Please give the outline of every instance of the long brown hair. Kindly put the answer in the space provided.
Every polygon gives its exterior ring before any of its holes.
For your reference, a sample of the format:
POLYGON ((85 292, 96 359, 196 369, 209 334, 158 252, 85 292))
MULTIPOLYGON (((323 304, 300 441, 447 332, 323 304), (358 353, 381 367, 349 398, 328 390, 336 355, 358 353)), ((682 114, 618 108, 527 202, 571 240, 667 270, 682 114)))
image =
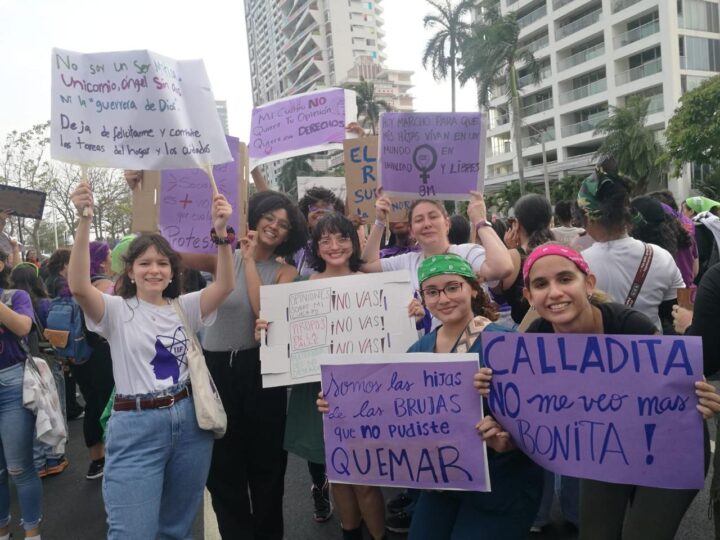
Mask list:
POLYGON ((129 277, 129 273, 132 269, 135 260, 142 256, 152 245, 162 255, 166 256, 169 260, 173 279, 163 291, 161 295, 165 298, 177 298, 180 294, 180 280, 181 262, 179 254, 174 250, 163 236, 155 233, 146 233, 137 237, 130 245, 127 252, 123 257, 124 265, 124 269, 115 287, 115 294, 127 300, 137 295, 137 289, 136 284, 131 281, 129 277))
POLYGON ((489 297, 480 285, 477 280, 462 276, 464 280, 468 283, 471 289, 478 294, 471 300, 471 307, 474 314, 477 315, 483 316, 492 321, 496 321, 499 317, 497 306, 489 297))

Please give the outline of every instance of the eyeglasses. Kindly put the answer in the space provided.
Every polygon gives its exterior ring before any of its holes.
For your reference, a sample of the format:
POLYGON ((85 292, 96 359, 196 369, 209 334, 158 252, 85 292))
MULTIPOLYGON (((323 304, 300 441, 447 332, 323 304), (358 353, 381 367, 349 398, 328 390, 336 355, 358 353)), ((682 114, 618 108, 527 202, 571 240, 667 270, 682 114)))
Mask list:
POLYGON ((308 208, 308 212, 311 213, 330 213, 334 211, 334 208, 330 206, 326 206, 310 205, 308 208))
POLYGON ((441 293, 444 293, 447 298, 449 299, 458 297, 461 293, 463 286, 463 282, 451 282, 442 288, 428 287, 430 288, 421 289, 420 293, 425 302, 432 303, 439 301, 441 293))
POLYGON ((288 232, 291 230, 291 226, 289 222, 285 220, 277 218, 274 214, 268 213, 261 214, 261 218, 266 220, 270 225, 276 224, 279 229, 283 231, 288 232))
POLYGON ((323 238, 318 241, 318 246, 326 249, 331 247, 336 244, 342 247, 350 245, 352 243, 352 239, 349 237, 341 236, 339 237, 327 237, 323 238))

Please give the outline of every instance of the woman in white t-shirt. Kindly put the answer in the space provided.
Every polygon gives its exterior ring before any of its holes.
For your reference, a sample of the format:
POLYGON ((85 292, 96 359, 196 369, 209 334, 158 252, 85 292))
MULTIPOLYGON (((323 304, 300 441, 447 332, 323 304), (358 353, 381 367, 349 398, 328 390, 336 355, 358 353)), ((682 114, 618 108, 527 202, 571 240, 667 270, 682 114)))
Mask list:
MULTIPOLYGON (((450 244, 448 237, 450 225, 447 213, 441 201, 425 199, 416 200, 408 210, 408 220, 412 235, 421 250, 383 259, 379 258, 380 241, 387 223, 391 207, 390 198, 380 193, 376 203, 376 220, 363 253, 364 265, 360 268, 365 273, 407 269, 410 273, 411 281, 414 290, 418 291, 417 268, 426 257, 446 253, 456 254, 468 261, 481 282, 489 282, 493 286, 512 272, 513 265, 507 249, 486 218, 486 208, 483 196, 480 192, 471 192, 467 212, 469 218, 476 233, 478 244, 450 244)), ((433 319, 433 327, 440 323, 433 319)))
POLYGON ((192 333, 214 322, 216 310, 234 288, 231 245, 235 236, 225 228, 233 210, 222 195, 215 195, 212 210, 215 242, 219 245, 216 280, 207 289, 179 296, 180 257, 159 234, 141 235, 132 242, 125 257, 125 269, 118 282, 115 297, 101 293, 90 282, 88 241, 91 218, 83 215, 83 208, 92 208, 93 196, 89 185, 82 182, 71 197, 80 215, 68 271, 71 292, 84 311, 88 328, 106 338, 110 345, 116 389, 113 413, 108 423, 103 491, 109 529, 108 539, 187 539, 200 503, 210 464, 213 442, 212 432, 200 430, 196 421, 186 354, 192 333), (171 302, 176 297, 192 328, 184 328, 171 302))
POLYGON ((597 241, 583 252, 583 256, 597 278, 597 287, 608 294, 616 302, 627 305, 645 314, 655 325, 659 332, 672 327, 672 306, 677 303, 677 289, 686 287, 681 274, 671 254, 657 245, 644 243, 629 236, 628 231, 633 219, 629 206, 629 182, 617 173, 614 159, 608 158, 596 168, 595 172, 583 181, 578 196, 578 205, 584 214, 586 231, 597 241), (644 280, 641 273, 640 268, 644 269, 644 280))

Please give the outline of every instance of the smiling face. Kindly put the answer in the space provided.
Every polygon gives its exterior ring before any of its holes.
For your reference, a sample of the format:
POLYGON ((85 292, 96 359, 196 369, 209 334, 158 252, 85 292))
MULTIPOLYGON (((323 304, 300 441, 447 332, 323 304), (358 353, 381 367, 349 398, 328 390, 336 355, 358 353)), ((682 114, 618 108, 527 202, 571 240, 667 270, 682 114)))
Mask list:
POLYGON ((312 230, 320 219, 329 214, 335 211, 335 209, 332 203, 327 201, 315 201, 309 205, 308 210, 307 220, 310 230, 312 230))
POLYGON ((352 240, 349 236, 345 236, 341 233, 323 233, 317 243, 318 254, 325 262, 328 267, 340 267, 347 266, 353 251, 353 245, 352 240))
POLYGON ((541 317, 556 326, 567 326, 577 321, 582 313, 590 307, 589 296, 593 291, 596 280, 594 274, 586 275, 571 261, 563 257, 555 255, 548 255, 537 260, 530 271, 528 287, 524 291, 525 298, 533 305, 541 317))
POLYGON ((447 237, 450 225, 447 217, 439 207, 430 202, 421 202, 414 207, 410 219, 410 224, 412 235, 423 248, 438 244, 448 243, 447 237))
POLYGON ((291 226, 286 209, 280 208, 269 212, 262 214, 257 223, 256 229, 258 234, 258 242, 270 248, 274 249, 283 243, 287 239, 291 226))
POLYGON ((433 276, 427 279, 421 284, 421 296, 425 305, 433 316, 445 324, 465 324, 474 317, 471 302, 477 294, 466 281, 463 277, 453 274, 433 276))
POLYGON ((142 300, 154 299, 161 295, 170 282, 173 277, 169 258, 158 251, 155 246, 151 245, 139 256, 134 261, 132 265, 132 269, 128 272, 128 276, 135 281, 138 295, 142 300))

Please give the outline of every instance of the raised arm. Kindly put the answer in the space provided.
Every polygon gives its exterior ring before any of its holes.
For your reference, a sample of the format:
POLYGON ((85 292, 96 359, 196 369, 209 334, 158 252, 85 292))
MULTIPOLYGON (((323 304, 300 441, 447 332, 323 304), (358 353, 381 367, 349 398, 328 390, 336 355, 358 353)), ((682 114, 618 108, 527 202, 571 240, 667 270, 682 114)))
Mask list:
POLYGON ((194 270, 207 272, 214 275, 216 271, 218 258, 218 255, 195 253, 179 253, 182 261, 183 265, 190 269, 194 270))
POLYGON ((257 245, 257 231, 248 231, 248 235, 241 239, 240 244, 241 253, 242 253, 245 276, 247 290, 250 303, 256 318, 259 318, 260 308, 260 287, 262 283, 259 273, 256 266, 255 253, 257 245))
POLYGON ((376 220, 367 239, 365 247, 362 253, 362 258, 365 262, 360 269, 365 273, 380 272, 382 269, 379 261, 381 240, 388 222, 391 205, 391 201, 389 197, 382 194, 382 188, 378 188, 378 197, 375 204, 376 214, 376 220))
POLYGON ((32 319, 28 316, 23 314, 17 313, 3 303, 0 303, 0 323, 16 336, 23 337, 29 333, 32 327, 32 319))
POLYGON ((502 280, 513 272, 512 260, 505 245, 491 226, 487 225, 485 204, 483 194, 472 190, 467 212, 473 227, 477 232, 477 242, 482 245, 485 250, 485 258, 480 271, 480 277, 486 281, 502 280))
POLYGON ((258 166, 252 169, 251 173, 255 186, 257 192, 265 191, 269 191, 270 189, 266 179, 262 173, 262 172, 258 166))
POLYGON ((93 208, 93 196, 90 186, 87 182, 81 182, 72 194, 71 199, 78 212, 79 220, 75 236, 68 267, 68 282, 71 293, 82 309, 86 317, 95 322, 100 322, 104 316, 105 302, 102 293, 91 284, 90 273, 89 233, 92 219, 92 215, 84 216, 83 211, 86 207, 93 208))
MULTIPOLYGON (((212 284, 202 290, 200 302, 201 313, 204 317, 216 310, 233 290, 235 286, 235 278, 233 264, 233 242, 229 243, 218 245, 217 265, 215 273, 216 277, 212 284)), ((216 194, 213 201, 212 214, 213 227, 218 238, 222 240, 227 240, 227 224, 233 209, 224 196, 220 194, 216 194)))

